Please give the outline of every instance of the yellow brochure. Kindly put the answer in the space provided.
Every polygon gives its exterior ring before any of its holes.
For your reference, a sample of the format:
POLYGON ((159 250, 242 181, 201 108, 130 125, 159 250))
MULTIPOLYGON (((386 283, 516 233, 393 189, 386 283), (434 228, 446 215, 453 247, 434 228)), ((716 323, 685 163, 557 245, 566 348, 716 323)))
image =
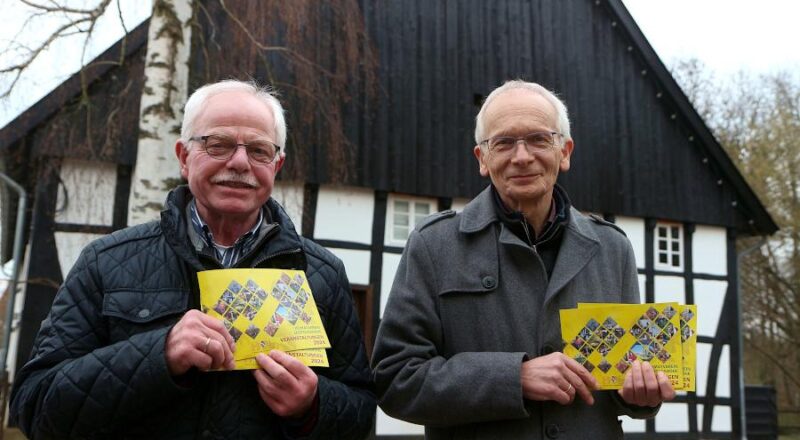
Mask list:
POLYGON ((597 380, 600 389, 621 389, 625 374, 635 360, 649 361, 656 371, 664 371, 670 379, 675 389, 683 389, 683 364, 681 343, 678 334, 679 328, 678 303, 664 303, 662 304, 608 304, 592 305, 582 304, 576 309, 564 309, 560 310, 562 337, 565 341, 564 353, 585 367, 597 380))
MULTIPOLYGON (((680 325, 683 379, 683 386, 682 391, 690 391, 694 392, 696 389, 696 351, 697 329, 697 305, 684 305, 680 304, 678 309, 680 313, 680 325)), ((615 307, 627 305, 628 304, 604 303, 578 303, 577 308, 604 307, 615 307)))
POLYGON ((697 330, 697 305, 681 305, 679 309, 680 311, 680 330, 682 345, 683 356, 684 386, 685 391, 696 391, 696 352, 697 330))
MULTIPOLYGON (((301 361, 305 365, 311 367, 328 367, 329 365, 325 350, 323 349, 307 349, 305 350, 297 350, 285 352, 289 355, 301 361)), ((256 369, 260 368, 255 358, 255 357, 237 360, 236 361, 236 369, 256 369)))
POLYGON ((198 277, 201 296, 201 311, 221 321, 236 343, 236 351, 234 355, 238 369, 255 369, 255 355, 276 349, 288 352, 311 349, 319 350, 314 355, 300 354, 294 356, 308 365, 328 364, 324 349, 331 346, 322 323, 310 288, 303 271, 282 269, 222 269, 199 272, 198 277), (319 361, 320 352, 325 361, 319 361))

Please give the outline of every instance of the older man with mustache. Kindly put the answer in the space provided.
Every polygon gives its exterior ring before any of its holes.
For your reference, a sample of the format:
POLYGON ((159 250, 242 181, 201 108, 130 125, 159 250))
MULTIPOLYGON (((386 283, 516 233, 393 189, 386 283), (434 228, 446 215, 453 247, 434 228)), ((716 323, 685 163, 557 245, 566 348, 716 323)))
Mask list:
POLYGON ((122 230, 89 244, 65 280, 37 337, 32 357, 17 376, 11 402, 12 418, 30 438, 159 438, 180 439, 363 438, 369 433, 375 412, 370 373, 345 271, 341 261, 323 248, 298 236, 284 209, 270 197, 276 175, 285 161, 286 126, 281 105, 270 91, 251 83, 224 81, 199 88, 187 101, 181 135, 174 147, 183 177, 189 182, 169 193, 160 220, 122 230), (328 353, 330 367, 316 370, 277 350, 258 355, 259 370, 233 372, 235 342, 221 322, 199 311, 198 271, 220 268, 281 268, 305 270, 332 346, 328 353))

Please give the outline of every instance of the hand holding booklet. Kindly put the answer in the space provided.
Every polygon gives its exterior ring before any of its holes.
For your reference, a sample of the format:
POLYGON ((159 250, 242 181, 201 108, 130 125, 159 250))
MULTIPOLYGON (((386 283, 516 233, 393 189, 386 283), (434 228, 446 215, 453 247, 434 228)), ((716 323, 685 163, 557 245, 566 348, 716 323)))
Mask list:
POLYGON ((329 365, 325 350, 331 346, 324 328, 304 271, 281 269, 223 269, 198 272, 198 278, 201 296, 201 311, 221 321, 236 343, 234 355, 237 370, 259 368, 255 358, 258 353, 267 353, 273 349, 281 350, 308 366, 325 367, 329 365))
POLYGON ((634 361, 650 362, 655 371, 664 371, 670 379, 675 390, 695 391, 695 378, 697 323, 697 305, 682 305, 675 303, 631 304, 597 303, 579 303, 575 309, 562 309, 560 313, 562 338, 565 344, 564 353, 582 365, 597 379, 600 389, 621 389, 626 373, 634 361))

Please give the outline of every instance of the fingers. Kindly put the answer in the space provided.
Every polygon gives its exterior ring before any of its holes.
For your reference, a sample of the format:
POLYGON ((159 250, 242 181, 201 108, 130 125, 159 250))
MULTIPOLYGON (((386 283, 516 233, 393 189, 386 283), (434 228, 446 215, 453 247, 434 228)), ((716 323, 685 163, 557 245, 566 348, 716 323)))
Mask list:
POLYGON ((219 338, 215 336, 209 336, 205 339, 203 351, 207 355, 211 357, 211 366, 207 369, 214 370, 224 368, 231 369, 235 367, 235 361, 232 353, 225 342, 220 342, 219 338))
POLYGON ((276 361, 270 356, 259 354, 256 358, 257 362, 269 378, 276 383, 286 383, 295 377, 282 365, 276 361))
POLYGON ((193 367, 204 370, 224 368, 233 369, 235 364, 233 356, 233 339, 224 327, 221 322, 196 310, 189 310, 168 333, 165 348, 165 354, 169 371, 173 375, 183 374, 193 367))
POLYGON ((581 365, 577 363, 578 362, 564 355, 566 359, 566 365, 570 370, 567 376, 569 382, 574 388, 578 396, 585 402, 590 405, 594 405, 594 399, 592 395, 592 391, 596 390, 598 385, 596 379, 581 365))
POLYGON ((674 399, 676 395, 674 388, 670 380, 664 372, 658 372, 657 377, 661 396, 664 401, 670 401, 674 399))
POLYGON ((235 351, 235 342, 230 334, 224 326, 221 321, 203 313, 195 310, 192 310, 186 314, 195 312, 203 325, 212 330, 221 337, 220 343, 227 345, 231 352, 235 351))
POLYGON ((675 396, 675 392, 671 382, 665 372, 659 371, 657 375, 649 361, 643 363, 635 360, 624 380, 623 387, 619 392, 620 396, 627 402, 633 405, 654 407, 667 400, 672 400, 675 396))
POLYGON ((306 376, 314 374, 312 370, 297 359, 279 350, 270 350, 269 357, 277 363, 282 366, 293 376, 301 380, 306 376))
POLYGON ((552 400, 564 405, 571 404, 577 395, 588 404, 594 404, 594 399, 591 393, 596 387, 596 380, 580 364, 561 353, 554 353, 524 362, 522 366, 521 377, 524 397, 533 400, 552 400))
POLYGON ((259 392, 263 400, 275 414, 283 417, 303 415, 310 407, 317 392, 318 379, 315 373, 308 367, 304 365, 299 361, 284 353, 273 349, 268 356, 260 353, 256 358, 257 362, 261 368, 253 372, 254 376, 258 384, 259 392))

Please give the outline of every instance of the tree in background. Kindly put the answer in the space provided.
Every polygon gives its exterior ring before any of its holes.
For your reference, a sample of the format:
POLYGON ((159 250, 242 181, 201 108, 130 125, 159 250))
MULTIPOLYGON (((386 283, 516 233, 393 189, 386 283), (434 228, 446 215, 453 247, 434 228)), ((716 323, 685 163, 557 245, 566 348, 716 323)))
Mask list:
MULTIPOLYGON (((157 218, 167 191, 181 182, 173 147, 181 126, 183 106, 191 87, 226 78, 255 78, 278 89, 288 109, 287 122, 290 127, 304 127, 290 132, 292 159, 283 174, 298 180, 309 170, 314 146, 326 146, 318 162, 323 163, 330 181, 344 184, 353 165, 352 143, 342 127, 347 105, 366 105, 366 99, 374 94, 377 62, 367 38, 363 16, 358 0, 340 0, 321 2, 314 0, 235 2, 223 0, 153 0, 150 19, 138 123, 139 131, 136 165, 133 171, 128 208, 128 224, 133 225, 157 218), (192 57, 203 60, 192 65, 192 57)), ((13 55, 8 63, 0 65, 0 100, 7 96, 27 69, 56 41, 75 34, 83 36, 81 60, 85 60, 88 46, 99 19, 113 13, 112 0, 16 0, 30 8, 30 14, 20 32, 32 32, 41 17, 61 17, 57 25, 34 44, 26 45, 12 41, 6 46, 0 45, 0 53, 13 55)), ((100 126, 109 132, 114 130, 113 124, 106 121, 93 121, 87 109, 92 106, 83 77, 85 68, 80 71, 84 92, 80 104, 85 114, 86 134, 100 126)), ((87 153, 86 158, 109 160, 87 153)), ((126 33, 125 24, 120 13, 119 22, 126 33)), ((119 64, 126 62, 123 48, 119 64)))
MULTIPOLYGON (((800 204, 800 77, 784 72, 756 76, 740 73, 728 81, 720 81, 696 59, 677 63, 672 70, 678 82, 765 205, 781 229, 758 249, 744 256, 740 268, 743 315, 745 373, 746 383, 773 385, 778 392, 778 402, 781 412, 800 412, 800 354, 796 340, 800 333, 800 204)), ((739 251, 758 245, 760 238, 739 239, 739 251)))

